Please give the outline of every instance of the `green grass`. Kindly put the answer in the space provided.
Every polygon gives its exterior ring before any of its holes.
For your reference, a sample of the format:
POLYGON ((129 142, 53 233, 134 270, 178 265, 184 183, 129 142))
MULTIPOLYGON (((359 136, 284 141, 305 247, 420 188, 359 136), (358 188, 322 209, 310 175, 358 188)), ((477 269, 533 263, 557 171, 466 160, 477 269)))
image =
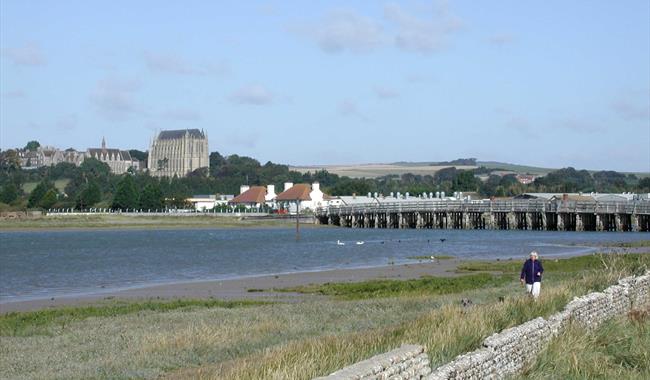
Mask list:
POLYGON ((433 257, 438 260, 443 260, 454 259, 455 257, 456 256, 448 255, 438 255, 434 254, 429 256, 422 255, 414 256, 410 256, 406 257, 409 259, 418 260, 431 260, 431 256, 435 256, 433 257))
POLYGON ((67 307, 26 312, 13 312, 0 315, 0 336, 28 336, 42 334, 47 334, 51 327, 55 326, 63 328, 73 322, 93 317, 111 317, 148 311, 153 312, 166 312, 174 310, 192 310, 198 308, 231 308, 253 306, 267 303, 267 302, 247 300, 233 301, 227 301, 211 299, 199 300, 179 299, 171 301, 118 302, 113 302, 107 305, 67 307))
POLYGON ((650 240, 639 240, 641 241, 627 242, 623 242, 607 244, 604 246, 612 247, 633 248, 635 248, 650 247, 650 240))
MULTIPOLYGON (((615 265, 623 270, 630 271, 636 273, 642 273, 645 269, 650 268, 650 254, 626 254, 612 253, 610 254, 596 254, 559 259, 541 259, 546 275, 550 273, 567 273, 598 269, 606 269, 610 266, 615 265)), ((519 273, 524 261, 518 261, 510 260, 506 261, 491 262, 485 261, 465 262, 458 265, 457 271, 461 273, 485 271, 486 272, 519 273)))
POLYGON ((484 287, 490 287, 502 285, 513 279, 507 277, 481 273, 472 275, 455 277, 424 277, 419 279, 403 280, 374 280, 350 283, 330 283, 284 288, 273 290, 284 292, 293 292, 305 294, 316 294, 329 296, 344 300, 354 300, 381 297, 392 297, 402 295, 424 294, 431 295, 438 295, 456 293, 484 287))
MULTIPOLYGON (((54 185, 59 192, 64 192, 65 188, 70 181, 70 179, 65 178, 67 179, 58 179, 54 181, 54 185)), ((23 191, 28 194, 32 192, 39 182, 27 182, 23 184, 23 191)))
POLYGON ((526 379, 546 379, 550 378, 569 379, 650 379, 650 317, 647 310, 645 313, 632 313, 627 317, 616 318, 606 322, 594 331, 588 331, 577 326, 569 326, 568 330, 559 337, 555 338, 551 343, 538 357, 533 366, 526 371, 522 377, 526 379))

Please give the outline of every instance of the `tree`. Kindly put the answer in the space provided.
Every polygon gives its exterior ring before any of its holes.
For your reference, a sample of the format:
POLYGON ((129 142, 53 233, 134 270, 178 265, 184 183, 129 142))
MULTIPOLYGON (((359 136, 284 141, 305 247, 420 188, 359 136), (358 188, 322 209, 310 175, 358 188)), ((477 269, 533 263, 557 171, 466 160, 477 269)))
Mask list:
POLYGON ((18 198, 19 194, 18 190, 15 184, 11 182, 9 182, 3 186, 2 192, 0 192, 0 201, 4 203, 9 204, 13 202, 18 198))
POLYGON ((41 199, 39 203, 39 206, 44 209, 48 209, 50 208, 57 202, 58 198, 58 193, 56 189, 54 188, 50 188, 44 195, 41 199))
POLYGON ((41 146, 39 142, 38 141, 32 140, 27 143, 24 149, 28 151, 35 151, 41 146))
POLYGON ((76 207, 82 209, 92 206, 97 203, 101 200, 101 191, 97 183, 93 181, 90 181, 81 192, 77 198, 76 207))
POLYGON ((164 198, 159 183, 151 183, 145 186, 140 197, 140 208, 144 210, 155 210, 164 208, 164 198))
POLYGON ((129 153, 133 159, 135 159, 139 161, 147 162, 148 158, 148 152, 144 151, 134 150, 129 150, 129 153))
POLYGON ((138 204, 138 193, 132 176, 127 174, 123 176, 123 179, 118 183, 117 190, 113 199, 112 208, 117 209, 124 210, 129 209, 133 209, 137 208, 138 204))
MULTIPOLYGON (((44 179, 38 184, 30 194, 27 205, 28 208, 41 207, 42 200, 48 191, 54 189, 54 185, 50 182, 44 179)), ((56 200, 56 190, 54 194, 55 196, 55 202, 56 200)))

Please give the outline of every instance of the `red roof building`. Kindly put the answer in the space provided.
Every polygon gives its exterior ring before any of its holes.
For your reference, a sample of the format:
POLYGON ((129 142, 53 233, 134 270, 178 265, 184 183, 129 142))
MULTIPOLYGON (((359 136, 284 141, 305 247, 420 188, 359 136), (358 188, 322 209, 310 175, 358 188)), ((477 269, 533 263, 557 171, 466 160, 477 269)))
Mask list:
POLYGON ((229 201, 229 203, 236 204, 246 204, 251 205, 264 204, 266 200, 265 201, 266 192, 266 188, 262 186, 253 186, 236 197, 229 201))
POLYGON ((278 195, 276 198, 276 201, 307 201, 311 200, 310 193, 313 190, 309 184, 296 184, 291 187, 278 195))

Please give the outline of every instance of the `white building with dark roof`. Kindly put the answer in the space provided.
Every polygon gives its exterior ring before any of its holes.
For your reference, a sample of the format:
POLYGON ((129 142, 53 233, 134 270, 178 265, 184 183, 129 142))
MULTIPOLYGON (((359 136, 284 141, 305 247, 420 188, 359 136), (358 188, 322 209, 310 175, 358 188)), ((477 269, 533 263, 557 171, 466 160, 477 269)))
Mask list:
POLYGON ((183 177, 197 169, 209 167, 209 152, 207 134, 201 130, 195 129, 186 129, 184 130, 168 130, 162 131, 155 136, 151 143, 148 159, 148 168, 152 176, 183 177))
POLYGON ((129 168, 133 167, 138 170, 138 162, 133 160, 129 152, 127 151, 116 149, 111 149, 106 147, 106 143, 104 138, 102 138, 102 144, 101 148, 88 148, 86 155, 87 158, 94 158, 105 163, 109 166, 112 173, 118 174, 122 174, 127 172, 129 168))

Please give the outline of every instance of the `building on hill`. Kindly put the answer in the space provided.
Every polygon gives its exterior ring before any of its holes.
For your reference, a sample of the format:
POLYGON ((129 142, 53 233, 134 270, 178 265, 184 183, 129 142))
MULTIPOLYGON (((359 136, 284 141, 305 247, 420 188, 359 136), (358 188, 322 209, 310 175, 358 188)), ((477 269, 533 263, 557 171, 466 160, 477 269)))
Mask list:
POLYGON ((201 168, 209 167, 209 152, 207 135, 202 130, 194 129, 186 129, 184 130, 168 130, 162 131, 156 135, 151 143, 148 158, 148 167, 149 171, 152 176, 183 177, 195 170, 201 168))
POLYGON ((112 173, 117 174, 121 174, 125 173, 132 167, 137 170, 138 168, 138 160, 134 161, 128 151, 124 151, 117 149, 111 149, 106 147, 106 143, 104 138, 102 138, 102 144, 101 148, 88 148, 87 153, 86 152, 87 158, 94 158, 105 163, 109 166, 112 173))

